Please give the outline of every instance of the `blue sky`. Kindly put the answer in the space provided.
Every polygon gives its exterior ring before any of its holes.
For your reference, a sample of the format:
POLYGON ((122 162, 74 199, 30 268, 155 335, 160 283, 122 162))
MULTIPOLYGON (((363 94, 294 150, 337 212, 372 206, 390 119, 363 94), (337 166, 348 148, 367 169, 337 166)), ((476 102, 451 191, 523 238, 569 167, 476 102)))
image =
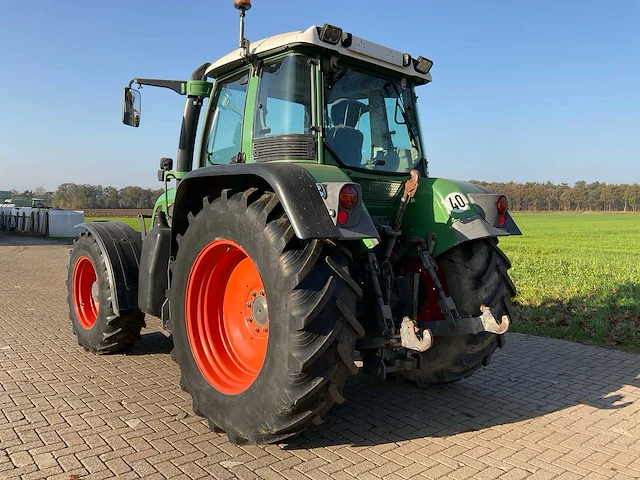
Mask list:
MULTIPOLYGON (((545 181, 573 183, 578 180, 630 183, 640 182, 640 1, 444 1, 434 2, 255 0, 247 16, 247 38, 254 39, 331 22, 356 35, 434 61, 432 83, 418 90, 422 128, 432 176, 493 181, 545 181)), ((160 156, 175 157, 184 98, 164 89, 142 89, 142 126, 136 130, 120 124, 122 87, 133 77, 186 79, 199 64, 216 59, 237 47, 238 19, 232 0, 178 2, 158 1, 62 1, 0 2, 0 190, 44 187, 51 190, 64 181, 118 186, 161 187, 155 179, 160 156)))

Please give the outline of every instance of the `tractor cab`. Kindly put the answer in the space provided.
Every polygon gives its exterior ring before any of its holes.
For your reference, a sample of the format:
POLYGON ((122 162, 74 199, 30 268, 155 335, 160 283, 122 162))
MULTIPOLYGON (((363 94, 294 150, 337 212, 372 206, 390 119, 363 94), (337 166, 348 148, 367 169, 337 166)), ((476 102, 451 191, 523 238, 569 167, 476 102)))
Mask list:
MULTIPOLYGON (((189 81, 133 79, 125 90, 123 98, 123 123, 132 126, 140 125, 140 93, 130 87, 134 84, 166 87, 189 97, 185 110, 176 170, 160 173, 160 178, 181 178, 193 169, 216 165, 247 164, 278 162, 312 163, 337 167, 362 188, 364 201, 371 203, 372 213, 389 218, 397 207, 403 183, 414 168, 424 177, 428 172, 422 143, 416 105, 415 87, 430 82, 431 61, 421 56, 414 58, 410 54, 390 49, 356 36, 326 23, 323 27, 313 26, 303 31, 287 33, 250 43, 241 33, 240 47, 212 64, 205 64, 196 70, 189 81), (200 136, 196 139, 196 129, 200 123, 200 136)), ((170 191, 165 203, 173 203, 169 197, 175 193, 170 191)))
POLYGON ((416 110, 415 86, 426 83, 431 79, 428 73, 431 62, 421 57, 416 61, 408 54, 388 49, 326 24, 322 27, 313 26, 304 31, 284 34, 256 42, 244 50, 238 49, 208 67, 205 76, 215 79, 216 83, 203 136, 199 166, 236 161, 253 162, 292 160, 319 162, 355 171, 405 174, 418 165, 424 174, 423 156, 416 110), (247 102, 247 92, 253 92, 252 99, 247 102), (237 147, 231 155, 225 150, 237 147))

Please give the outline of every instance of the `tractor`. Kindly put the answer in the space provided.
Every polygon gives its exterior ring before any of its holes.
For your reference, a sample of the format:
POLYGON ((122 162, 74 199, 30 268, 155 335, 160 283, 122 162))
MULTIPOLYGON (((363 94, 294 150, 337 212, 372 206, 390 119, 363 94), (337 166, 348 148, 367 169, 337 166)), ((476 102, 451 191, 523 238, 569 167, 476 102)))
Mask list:
POLYGON ((522 234, 509 214, 507 198, 471 183, 429 177, 417 109, 415 88, 430 82, 431 60, 384 47, 327 24, 250 43, 244 34, 245 15, 252 5, 249 0, 235 0, 240 17, 240 47, 215 62, 197 67, 189 80, 132 79, 123 92, 123 123, 137 128, 141 123, 140 92, 133 85, 168 88, 186 97, 176 161, 163 157, 157 177, 165 187, 153 210, 152 227, 138 232, 122 222, 87 221, 71 252, 68 279, 70 318, 80 346, 99 355, 126 349, 140 336, 145 314, 158 317, 173 340, 173 357, 181 370, 181 387, 191 394, 194 412, 206 418, 212 431, 225 432, 233 444, 279 442, 319 423, 332 405, 344 402, 343 389, 349 376, 359 372, 423 387, 457 381, 487 365, 513 319, 511 302, 516 290, 507 272, 511 262, 498 247, 498 237, 522 234))

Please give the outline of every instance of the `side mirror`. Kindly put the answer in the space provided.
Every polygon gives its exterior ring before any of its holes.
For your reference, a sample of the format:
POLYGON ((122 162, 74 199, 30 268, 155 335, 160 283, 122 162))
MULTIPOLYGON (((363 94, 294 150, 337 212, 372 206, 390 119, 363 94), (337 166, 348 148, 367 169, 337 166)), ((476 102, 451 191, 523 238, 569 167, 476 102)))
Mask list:
POLYGON ((141 99, 141 95, 139 91, 125 86, 123 94, 122 122, 126 125, 137 127, 140 125, 141 99))

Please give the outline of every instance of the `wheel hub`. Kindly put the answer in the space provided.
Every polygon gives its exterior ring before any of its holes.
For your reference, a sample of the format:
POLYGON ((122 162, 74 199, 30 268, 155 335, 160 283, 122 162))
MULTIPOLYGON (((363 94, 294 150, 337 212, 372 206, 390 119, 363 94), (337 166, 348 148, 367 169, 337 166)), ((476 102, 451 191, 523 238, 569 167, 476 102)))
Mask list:
POLYGON ((268 309, 267 302, 265 296, 259 295, 253 300, 251 309, 253 318, 258 326, 263 326, 267 324, 268 320, 268 309))
POLYGON ((94 281, 91 287, 91 293, 93 301, 97 303, 99 302, 99 286, 97 281, 94 281))

